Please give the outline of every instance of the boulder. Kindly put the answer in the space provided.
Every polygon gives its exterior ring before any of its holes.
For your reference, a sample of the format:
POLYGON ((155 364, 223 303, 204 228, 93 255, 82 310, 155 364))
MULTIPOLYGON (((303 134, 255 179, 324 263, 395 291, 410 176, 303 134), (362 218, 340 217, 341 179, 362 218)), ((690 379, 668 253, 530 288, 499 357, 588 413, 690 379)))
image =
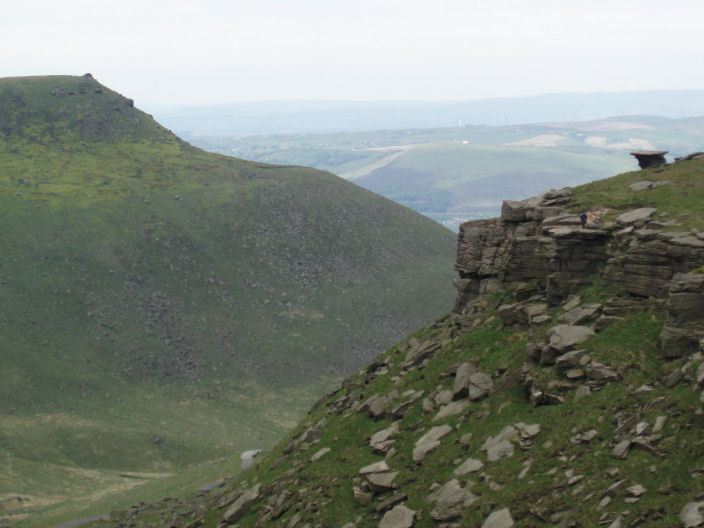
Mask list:
POLYGON ((619 459, 626 459, 632 443, 630 439, 626 439, 617 443, 614 447, 612 451, 612 456, 619 459))
POLYGON ((376 394, 365 401, 359 410, 366 411, 371 417, 378 418, 385 417, 388 406, 398 397, 398 391, 395 390, 385 395, 376 394))
POLYGON ((656 208, 640 208, 622 214, 617 217, 616 222, 620 225, 624 226, 645 224, 657 210, 656 208))
POLYGON ((437 502, 431 513, 431 517, 437 521, 445 521, 456 518, 461 516, 463 509, 469 506, 477 500, 476 496, 462 487, 457 479, 452 479, 436 491, 429 496, 429 500, 437 502))
POLYGON ((380 493, 393 489, 397 487, 392 483, 398 474, 398 472, 382 472, 380 473, 370 473, 365 476, 371 490, 380 493))
POLYGON ((453 388, 453 398, 459 398, 467 396, 468 392, 470 375, 477 371, 476 366, 469 362, 464 362, 459 365, 456 372, 453 388))
POLYGON ((704 525, 704 502, 688 502, 683 508, 680 513, 680 519, 684 528, 689 528, 698 527, 704 525))
POLYGON ((621 379, 620 373, 614 369, 603 364, 593 361, 591 361, 584 369, 587 377, 592 380, 606 382, 613 381, 617 381, 621 379))
POLYGON ((488 437, 481 448, 481 450, 486 452, 488 461, 492 462, 500 460, 502 458, 511 457, 514 453, 514 448, 512 441, 518 440, 518 431, 511 425, 504 428, 499 434, 494 437, 488 437))
POLYGON ((524 440, 531 439, 535 437, 540 433, 541 429, 540 424, 527 424, 520 422, 513 424, 518 431, 520 438, 524 440))
POLYGON ((394 422, 388 427, 374 433, 370 439, 369 445, 374 452, 385 454, 394 442, 394 441, 391 437, 399 432, 399 422, 394 422))
POLYGON ((434 426, 420 438, 416 442, 413 451, 412 457, 415 462, 419 462, 423 460, 429 452, 440 446, 440 439, 452 431, 452 427, 448 425, 434 426))
POLYGON ((375 433, 372 436, 369 440, 369 448, 370 446, 375 453, 386 453, 394 442, 391 438, 394 435, 399 432, 398 422, 393 422, 390 426, 375 433))
POLYGON ((355 486, 353 489, 353 496, 356 502, 361 505, 364 506, 368 504, 372 501, 374 495, 370 492, 366 491, 359 487, 355 486))
POLYGON ((223 522, 227 524, 234 524, 243 516, 254 502, 259 499, 261 484, 257 484, 248 489, 232 504, 223 517, 223 522))
POLYGON ((595 333, 591 328, 584 326, 574 326, 561 324, 553 327, 548 331, 549 341, 550 346, 561 353, 576 345, 585 341, 595 333))
POLYGON ((447 404, 440 408, 437 414, 432 419, 433 422, 438 421, 447 417, 455 415, 460 414, 466 411, 470 404, 469 400, 464 400, 454 401, 447 404))
POLYGON ((580 361, 584 356, 588 354, 588 351, 584 349, 580 349, 567 352, 557 357, 555 361, 555 365, 559 370, 564 371, 580 366, 580 361))
POLYGON ((473 458, 469 458, 454 470, 453 474, 457 476, 463 476, 470 473, 475 472, 480 470, 484 465, 480 460, 473 458))
POLYGON ((415 511, 408 508, 404 505, 398 505, 386 512, 383 517, 378 526, 378 528, 411 528, 414 523, 416 515, 415 511))
POLYGON ((482 528, 510 528, 514 526, 514 522, 511 516, 508 508, 503 508, 503 509, 492 512, 482 525, 482 528))
POLYGON ((474 372, 469 377, 468 398, 473 401, 482 399, 487 396, 493 389, 493 382, 490 376, 481 372, 474 372))
POLYGON ((595 318, 602 306, 600 303, 594 303, 581 307, 577 307, 564 314, 559 318, 559 322, 570 325, 581 325, 588 320, 595 318))

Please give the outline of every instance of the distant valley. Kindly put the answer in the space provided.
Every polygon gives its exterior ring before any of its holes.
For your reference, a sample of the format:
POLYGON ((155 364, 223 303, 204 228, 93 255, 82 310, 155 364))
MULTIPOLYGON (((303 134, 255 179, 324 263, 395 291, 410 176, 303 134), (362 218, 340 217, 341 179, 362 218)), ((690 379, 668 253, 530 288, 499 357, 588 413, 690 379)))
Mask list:
POLYGON ((322 134, 291 134, 239 136, 200 135, 191 139, 194 143, 208 150, 259 161, 311 166, 332 172, 417 211, 455 230, 461 221, 497 216, 502 199, 523 199, 547 189, 578 185, 637 168, 636 160, 629 155, 632 150, 655 149, 668 150, 670 158, 701 149, 704 142, 704 117, 675 119, 640 116, 625 116, 593 121, 559 122, 504 126, 471 126, 322 134))

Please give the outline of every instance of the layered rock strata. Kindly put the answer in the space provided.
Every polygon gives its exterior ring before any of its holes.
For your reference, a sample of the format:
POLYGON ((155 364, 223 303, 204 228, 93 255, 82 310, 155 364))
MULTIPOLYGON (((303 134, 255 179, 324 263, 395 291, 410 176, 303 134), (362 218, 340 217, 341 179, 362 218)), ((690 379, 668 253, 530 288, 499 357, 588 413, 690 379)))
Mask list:
MULTIPOLYGON (((549 305, 557 305, 584 285, 585 278, 596 275, 600 276, 604 284, 613 288, 621 298, 648 302, 665 307, 667 323, 662 336, 664 357, 680 357, 698 348, 704 333, 696 329, 697 323, 703 321, 704 275, 692 272, 704 264, 704 233, 663 231, 666 223, 655 220, 656 208, 643 208, 623 213, 612 222, 582 222, 579 215, 568 211, 563 207, 570 201, 571 189, 547 192, 522 202, 504 201, 501 218, 466 222, 460 228, 456 269, 461 277, 455 281, 459 294, 453 311, 460 315, 472 315, 491 294, 514 288, 514 296, 520 300, 523 289, 527 298, 539 291, 549 305)), ((515 307, 508 306, 499 316, 519 324, 533 317, 527 310, 516 312, 515 307)))

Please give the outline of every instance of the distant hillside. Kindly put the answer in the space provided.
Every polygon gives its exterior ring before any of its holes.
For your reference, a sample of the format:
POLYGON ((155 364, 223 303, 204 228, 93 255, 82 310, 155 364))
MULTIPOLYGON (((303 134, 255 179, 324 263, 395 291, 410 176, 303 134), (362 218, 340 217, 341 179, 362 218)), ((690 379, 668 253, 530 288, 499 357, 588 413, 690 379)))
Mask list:
POLYGON ((0 78, 0 338, 0 524, 22 520, 41 527, 72 516, 72 508, 91 506, 92 500, 119 497, 136 484, 160 479, 196 464, 269 445, 292 425, 319 392, 410 331, 446 312, 454 291, 451 285, 454 235, 436 223, 328 173, 300 167, 265 165, 207 153, 180 140, 123 97, 89 77, 0 78))
POLYGON ((669 150, 669 159, 704 149, 704 117, 690 117, 678 119, 629 115, 589 121, 566 121, 507 126, 474 126, 318 134, 287 134, 241 137, 198 137, 193 140, 202 148, 257 161, 302 164, 333 172, 453 228, 463 221, 497 215, 503 199, 523 199, 547 189, 581 184, 637 167, 629 153, 634 150, 651 149, 669 150))
POLYGON ((547 192, 524 202, 506 201, 500 218, 464 223, 458 241, 459 294, 452 314, 416 331, 317 402, 303 421, 250 469, 189 496, 140 505, 88 525, 94 528, 125 526, 158 527, 340 526, 345 528, 522 527, 695 527, 704 525, 702 418, 704 414, 704 285, 704 160, 700 158, 618 176, 576 188, 547 192), (579 219, 583 211, 589 211, 586 226, 579 219))
POLYGON ((704 115, 704 90, 670 90, 604 93, 565 93, 516 98, 498 98, 469 101, 436 102, 424 101, 388 102, 380 101, 274 101, 198 106, 148 105, 147 110, 155 115, 160 122, 187 138, 203 135, 226 135, 300 133, 328 133, 350 131, 451 127, 465 125, 499 126, 552 121, 579 121, 601 119, 616 115, 648 115, 673 118, 704 115))

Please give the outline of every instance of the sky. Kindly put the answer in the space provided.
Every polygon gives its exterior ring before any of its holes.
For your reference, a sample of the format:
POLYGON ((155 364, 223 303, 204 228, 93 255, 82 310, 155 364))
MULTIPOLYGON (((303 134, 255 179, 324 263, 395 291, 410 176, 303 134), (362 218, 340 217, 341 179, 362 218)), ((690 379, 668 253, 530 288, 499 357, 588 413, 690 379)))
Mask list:
POLYGON ((57 74, 81 75, 89 72, 102 83, 141 104, 203 105, 230 102, 281 100, 412 100, 421 101, 470 100, 494 97, 519 97, 562 92, 606 92, 657 89, 704 89, 704 39, 701 32, 704 4, 701 0, 301 0, 110 0, 0 0, 0 77, 57 74))

